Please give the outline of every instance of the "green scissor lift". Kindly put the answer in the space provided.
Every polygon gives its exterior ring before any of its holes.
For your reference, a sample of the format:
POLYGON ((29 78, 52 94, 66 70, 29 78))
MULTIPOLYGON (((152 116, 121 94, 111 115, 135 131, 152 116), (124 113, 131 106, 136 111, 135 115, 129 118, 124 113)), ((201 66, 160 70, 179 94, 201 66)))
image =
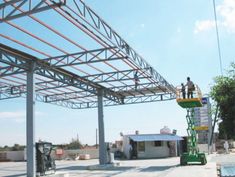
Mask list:
POLYGON ((187 130, 188 136, 187 142, 188 148, 188 152, 182 154, 180 158, 180 164, 183 165, 198 163, 205 165, 207 162, 206 158, 205 153, 200 153, 197 146, 197 138, 195 128, 194 116, 195 116, 194 112, 194 108, 197 107, 202 107, 201 99, 200 98, 196 98, 184 99, 179 98, 177 101, 179 105, 187 110, 187 113, 186 118, 188 126, 187 130))

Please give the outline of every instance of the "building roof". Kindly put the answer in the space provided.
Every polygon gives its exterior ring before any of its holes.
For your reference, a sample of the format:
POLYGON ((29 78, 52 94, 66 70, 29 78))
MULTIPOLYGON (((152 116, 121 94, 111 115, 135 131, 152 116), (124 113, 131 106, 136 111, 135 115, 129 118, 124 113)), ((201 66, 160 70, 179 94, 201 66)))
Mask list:
POLYGON ((128 137, 134 141, 138 142, 143 141, 174 141, 183 140, 183 138, 179 136, 172 134, 143 134, 141 135, 128 135, 128 137))

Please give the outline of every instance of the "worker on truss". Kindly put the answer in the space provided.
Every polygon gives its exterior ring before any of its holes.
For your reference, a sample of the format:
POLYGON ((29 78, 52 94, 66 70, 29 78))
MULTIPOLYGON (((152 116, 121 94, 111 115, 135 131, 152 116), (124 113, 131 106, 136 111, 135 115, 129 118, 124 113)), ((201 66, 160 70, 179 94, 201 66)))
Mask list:
POLYGON ((136 71, 134 75, 135 89, 136 91, 137 89, 138 84, 139 86, 139 81, 140 81, 138 76, 138 72, 136 71))

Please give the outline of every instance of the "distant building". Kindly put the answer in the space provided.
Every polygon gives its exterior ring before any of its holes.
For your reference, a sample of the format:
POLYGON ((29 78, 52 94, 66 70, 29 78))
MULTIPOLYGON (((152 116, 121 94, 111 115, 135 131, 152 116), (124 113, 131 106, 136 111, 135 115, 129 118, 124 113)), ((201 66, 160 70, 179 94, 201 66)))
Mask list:
POLYGON ((209 99, 210 98, 205 97, 203 98, 202 99, 203 107, 194 108, 195 114, 195 130, 197 131, 198 135, 198 143, 201 144, 207 144, 210 134, 212 123, 210 112, 211 112, 211 105, 209 99))
POLYGON ((123 141, 119 140, 120 141, 115 141, 116 148, 117 150, 122 151, 123 141))
POLYGON ((156 158, 173 157, 178 155, 178 141, 182 140, 182 138, 174 134, 134 134, 132 135, 123 135, 123 151, 127 158, 129 159, 133 159, 156 158))
POLYGON ((194 108, 195 114, 195 129, 197 133, 198 143, 198 147, 201 152, 205 152, 207 153, 210 148, 210 151, 214 151, 215 149, 215 145, 212 141, 212 145, 209 149, 209 144, 212 132, 212 123, 211 110, 211 106, 210 99, 207 97, 203 97, 202 100, 203 105, 202 107, 194 108))

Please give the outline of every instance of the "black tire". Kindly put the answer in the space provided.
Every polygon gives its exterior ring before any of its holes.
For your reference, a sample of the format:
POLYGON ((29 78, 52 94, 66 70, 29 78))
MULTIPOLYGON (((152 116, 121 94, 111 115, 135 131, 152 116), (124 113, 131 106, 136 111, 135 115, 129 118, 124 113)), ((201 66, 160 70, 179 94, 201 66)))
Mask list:
POLYGON ((206 158, 207 157, 203 156, 201 158, 201 165, 205 165, 207 163, 206 158))
POLYGON ((183 155, 182 157, 181 155, 180 160, 180 165, 185 166, 187 164, 183 155))

